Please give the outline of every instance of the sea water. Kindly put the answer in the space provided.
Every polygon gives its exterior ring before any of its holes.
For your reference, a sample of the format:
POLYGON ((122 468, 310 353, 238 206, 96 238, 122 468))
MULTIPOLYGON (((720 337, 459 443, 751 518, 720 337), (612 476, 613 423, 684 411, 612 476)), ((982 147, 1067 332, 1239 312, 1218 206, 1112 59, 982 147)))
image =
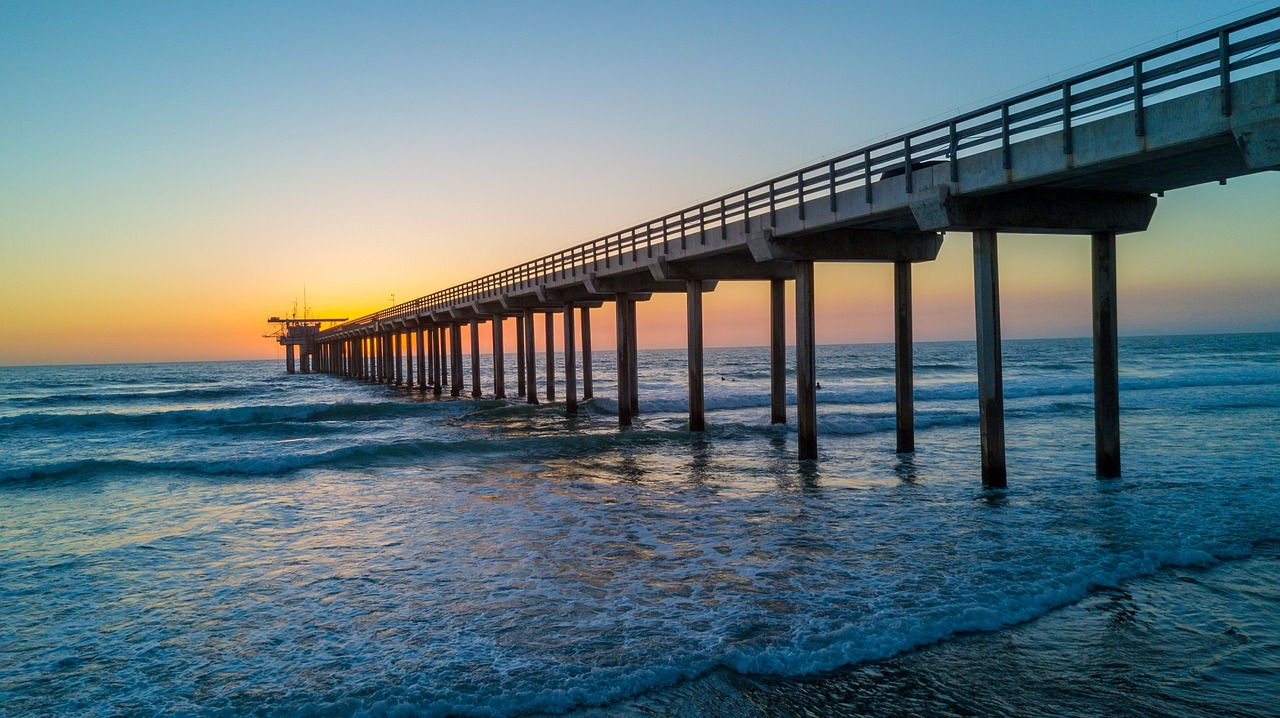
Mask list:
POLYGON ((1121 339, 1123 479, 1099 480, 1094 473, 1091 348, 1088 340, 1007 341, 1004 346, 1009 489, 981 489, 973 344, 924 342, 915 346, 917 452, 895 454, 891 345, 822 346, 818 351, 819 461, 797 462, 794 424, 770 426, 768 349, 711 349, 706 358, 708 430, 688 433, 684 351, 640 352, 640 414, 631 428, 618 429, 612 357, 595 354, 595 398, 569 417, 562 402, 450 399, 325 375, 286 375, 280 362, 255 362, 0 368, 0 715, 507 716, 575 710, 593 715, 896 714, 1280 714, 1274 691, 1280 676, 1280 334, 1121 339))

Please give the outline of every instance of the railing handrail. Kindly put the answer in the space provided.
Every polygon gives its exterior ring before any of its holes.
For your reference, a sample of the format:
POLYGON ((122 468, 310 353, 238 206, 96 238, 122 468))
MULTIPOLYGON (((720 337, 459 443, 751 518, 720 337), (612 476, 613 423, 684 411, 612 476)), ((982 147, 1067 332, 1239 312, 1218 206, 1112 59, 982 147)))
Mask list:
POLYGON ((362 329, 386 320, 416 316, 426 311, 482 300, 484 294, 557 276, 577 275, 579 268, 604 260, 606 264, 643 251, 652 255, 655 246, 674 240, 685 241, 695 233, 704 238, 709 228, 724 231, 730 222, 756 216, 766 209, 771 216, 780 206, 799 205, 802 220, 805 202, 825 192, 833 206, 839 189, 865 186, 869 194, 873 174, 900 167, 912 192, 912 167, 923 161, 945 157, 951 162, 952 182, 956 181, 956 160, 964 150, 1000 142, 1007 168, 1012 136, 1059 126, 1063 131, 1064 152, 1072 152, 1072 119, 1132 103, 1135 116, 1135 132, 1145 134, 1145 99, 1218 76, 1223 93, 1223 115, 1231 112, 1230 87, 1231 70, 1280 59, 1280 49, 1232 61, 1233 52, 1256 51, 1280 44, 1280 28, 1231 44, 1230 34, 1280 18, 1280 8, 1273 8, 1190 36, 892 137, 828 158, 577 245, 351 320, 321 333, 327 335, 362 329), (1217 39, 1219 47, 1148 69, 1143 65, 1217 39), (1073 87, 1128 70, 1130 75, 1074 94, 1073 87), (1011 108, 1039 99, 1046 101, 1015 111, 1011 108), (825 176, 804 177, 825 170, 825 176), (973 127, 961 125, 985 119, 973 127))

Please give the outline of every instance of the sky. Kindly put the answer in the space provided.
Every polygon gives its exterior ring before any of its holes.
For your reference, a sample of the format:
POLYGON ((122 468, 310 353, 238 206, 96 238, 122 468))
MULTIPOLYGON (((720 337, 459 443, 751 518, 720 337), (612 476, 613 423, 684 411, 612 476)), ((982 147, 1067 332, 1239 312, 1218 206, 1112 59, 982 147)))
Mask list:
MULTIPOLYGON (((0 2, 0 365, 278 358, 266 317, 290 314, 305 292, 311 315, 354 317, 588 240, 875 140, 1271 6, 1267 3, 1165 0, 1026 2, 366 2, 0 2)), ((1280 331, 1280 175, 1274 172, 1166 193, 1147 232, 1118 239, 1121 334, 1280 331)), ((1000 244, 1002 320, 1006 338, 1088 336, 1090 329, 1088 238, 1009 235, 1000 244)), ((891 268, 881 265, 821 265, 816 274, 819 343, 889 341, 892 337, 891 268)), ((915 337, 922 341, 973 338, 972 240, 952 232, 936 262, 916 266, 915 337)), ((724 283, 704 300, 708 347, 767 343, 767 283, 724 283)), ((639 307, 641 348, 683 347, 683 298, 667 296, 639 307)), ((596 346, 611 346, 610 309, 596 319, 596 346)))

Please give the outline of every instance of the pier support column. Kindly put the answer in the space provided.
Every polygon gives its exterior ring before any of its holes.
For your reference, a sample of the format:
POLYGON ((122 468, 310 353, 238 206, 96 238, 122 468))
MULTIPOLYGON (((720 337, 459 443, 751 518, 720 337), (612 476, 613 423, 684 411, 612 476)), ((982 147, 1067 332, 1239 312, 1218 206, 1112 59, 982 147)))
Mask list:
POLYGON ((399 368, 399 360, 398 333, 389 331, 386 335, 386 373, 385 382, 389 385, 398 384, 397 375, 399 368))
POLYGON ((593 399, 593 384, 590 315, 589 307, 583 305, 580 309, 583 380, 583 401, 593 399))
POLYGON ((817 458, 816 383, 816 346, 814 300, 814 266, 812 261, 798 261, 796 265, 796 377, 798 446, 798 459, 811 460, 817 458))
POLYGON ((786 361, 785 328, 785 279, 771 279, 770 284, 770 370, 771 424, 786 424, 786 361))
POLYGON ((310 361, 311 357, 311 353, 305 344, 300 346, 298 357, 302 374, 311 374, 311 365, 310 361))
POLYGON ((628 305, 629 299, 627 293, 620 293, 615 296, 616 328, 616 340, 618 404, 618 420, 620 426, 628 426, 632 423, 630 378, 629 361, 630 353, 627 346, 630 338, 628 305))
POLYGON ((980 229, 973 232, 974 245, 976 332, 981 445, 982 479, 984 488, 1002 488, 1007 486, 1003 402, 997 245, 997 231, 988 229, 980 229))
POLYGON ((480 344, 479 340, 480 324, 479 319, 473 318, 470 323, 471 372, 472 386, 471 396, 477 399, 481 398, 482 394, 480 371, 480 344))
POLYGON ((405 337, 403 332, 397 331, 394 335, 394 362, 395 384, 398 386, 404 383, 405 360, 406 356, 405 337))
POLYGON ((910 262, 896 260, 894 267, 895 325, 895 357, 897 453, 909 453, 915 450, 913 379, 912 267, 910 262))
POLYGON ((441 396, 443 387, 444 348, 441 339, 441 331, 439 325, 430 327, 430 334, 429 338, 432 346, 432 359, 433 363, 432 374, 432 392, 435 397, 441 396))
POLYGON ((702 282, 698 280, 686 281, 687 315, 687 356, 689 411, 688 427, 690 431, 705 431, 703 324, 703 307, 702 282))
POLYGON ((637 301, 633 298, 629 297, 626 303, 628 316, 627 324, 628 334, 627 346, 628 354, 628 363, 629 381, 628 379, 630 412, 633 417, 639 415, 638 388, 638 340, 637 317, 637 301))
POLYGON ((296 374, 295 361, 295 345, 291 344, 285 344, 285 362, 287 374, 296 374))
POLYGON ((452 397, 460 397, 463 387, 463 371, 461 329, 461 324, 453 323, 449 325, 450 341, 450 352, 452 361, 450 391, 452 397))
POLYGON ((412 389, 414 385, 414 352, 413 341, 414 333, 410 331, 403 334, 403 342, 405 361, 405 387, 412 389))
POLYGON ((525 380, 527 404, 539 404, 536 385, 536 351, 534 339, 534 313, 533 309, 526 309, 524 317, 525 380))
POLYGON ((449 376, 452 369, 451 361, 452 357, 449 339, 449 334, 448 325, 443 325, 438 328, 438 344, 440 352, 440 375, 442 388, 449 386, 449 376))
POLYGON ((566 410, 567 414, 578 414, 577 395, 576 348, 574 306, 573 302, 566 302, 564 310, 564 361, 566 410))
POLYGON ((526 355, 525 344, 525 319, 523 315, 516 315, 515 319, 516 327, 516 362, 517 384, 517 395, 523 397, 527 395, 526 388, 526 380, 525 359, 526 355))
POLYGON ((1117 298, 1116 262, 1115 253, 1116 236, 1114 232, 1092 233, 1092 267, 1096 467, 1099 478, 1112 478, 1121 476, 1120 416, 1119 395, 1117 298))
POLYGON ((415 341, 417 346, 419 387, 420 391, 425 391, 429 384, 429 379, 428 374, 425 335, 427 330, 422 328, 418 328, 415 333, 415 341))
POLYGON ((546 399, 550 402, 555 400, 555 369, 554 358, 555 354, 554 341, 554 312, 545 312, 545 358, 546 380, 546 399))
POLYGON ((374 383, 381 383, 383 379, 383 364, 384 358, 383 335, 380 333, 376 333, 369 337, 371 356, 371 366, 370 381, 374 383))
POLYGON ((494 315, 492 322, 492 348, 494 395, 495 399, 505 399, 505 370, 504 340, 503 331, 504 317, 500 315, 494 315))

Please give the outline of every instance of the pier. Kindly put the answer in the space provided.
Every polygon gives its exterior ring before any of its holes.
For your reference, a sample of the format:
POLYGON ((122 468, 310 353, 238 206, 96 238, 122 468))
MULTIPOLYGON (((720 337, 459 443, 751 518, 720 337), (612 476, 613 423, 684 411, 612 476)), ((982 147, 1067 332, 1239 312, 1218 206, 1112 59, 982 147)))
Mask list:
POLYGON ((591 311, 611 304, 616 316, 618 424, 626 427, 640 410, 636 321, 638 307, 657 293, 680 293, 687 298, 689 430, 704 430, 702 301, 722 281, 770 282, 771 422, 786 422, 785 283, 794 283, 796 410, 799 460, 818 459, 814 264, 820 262, 882 262, 894 278, 897 450, 915 452, 912 356, 912 264, 935 260, 946 235, 968 234, 972 241, 982 478, 984 487, 1006 486, 998 249, 1001 232, 1091 236, 1096 468, 1100 477, 1121 475, 1116 249, 1118 236, 1147 230, 1162 192, 1280 168, 1280 10, 1269 10, 750 186, 596 239, 322 330, 298 329, 310 370, 459 397, 465 392, 463 326, 468 327, 470 397, 508 396, 502 331, 507 320, 515 323, 516 393, 527 403, 562 400, 571 415, 593 393, 591 311), (493 387, 481 387, 479 337, 485 323, 493 333, 493 387), (534 339, 540 322, 547 341, 541 377, 534 339), (555 376, 556 325, 564 357, 563 377, 555 376))

